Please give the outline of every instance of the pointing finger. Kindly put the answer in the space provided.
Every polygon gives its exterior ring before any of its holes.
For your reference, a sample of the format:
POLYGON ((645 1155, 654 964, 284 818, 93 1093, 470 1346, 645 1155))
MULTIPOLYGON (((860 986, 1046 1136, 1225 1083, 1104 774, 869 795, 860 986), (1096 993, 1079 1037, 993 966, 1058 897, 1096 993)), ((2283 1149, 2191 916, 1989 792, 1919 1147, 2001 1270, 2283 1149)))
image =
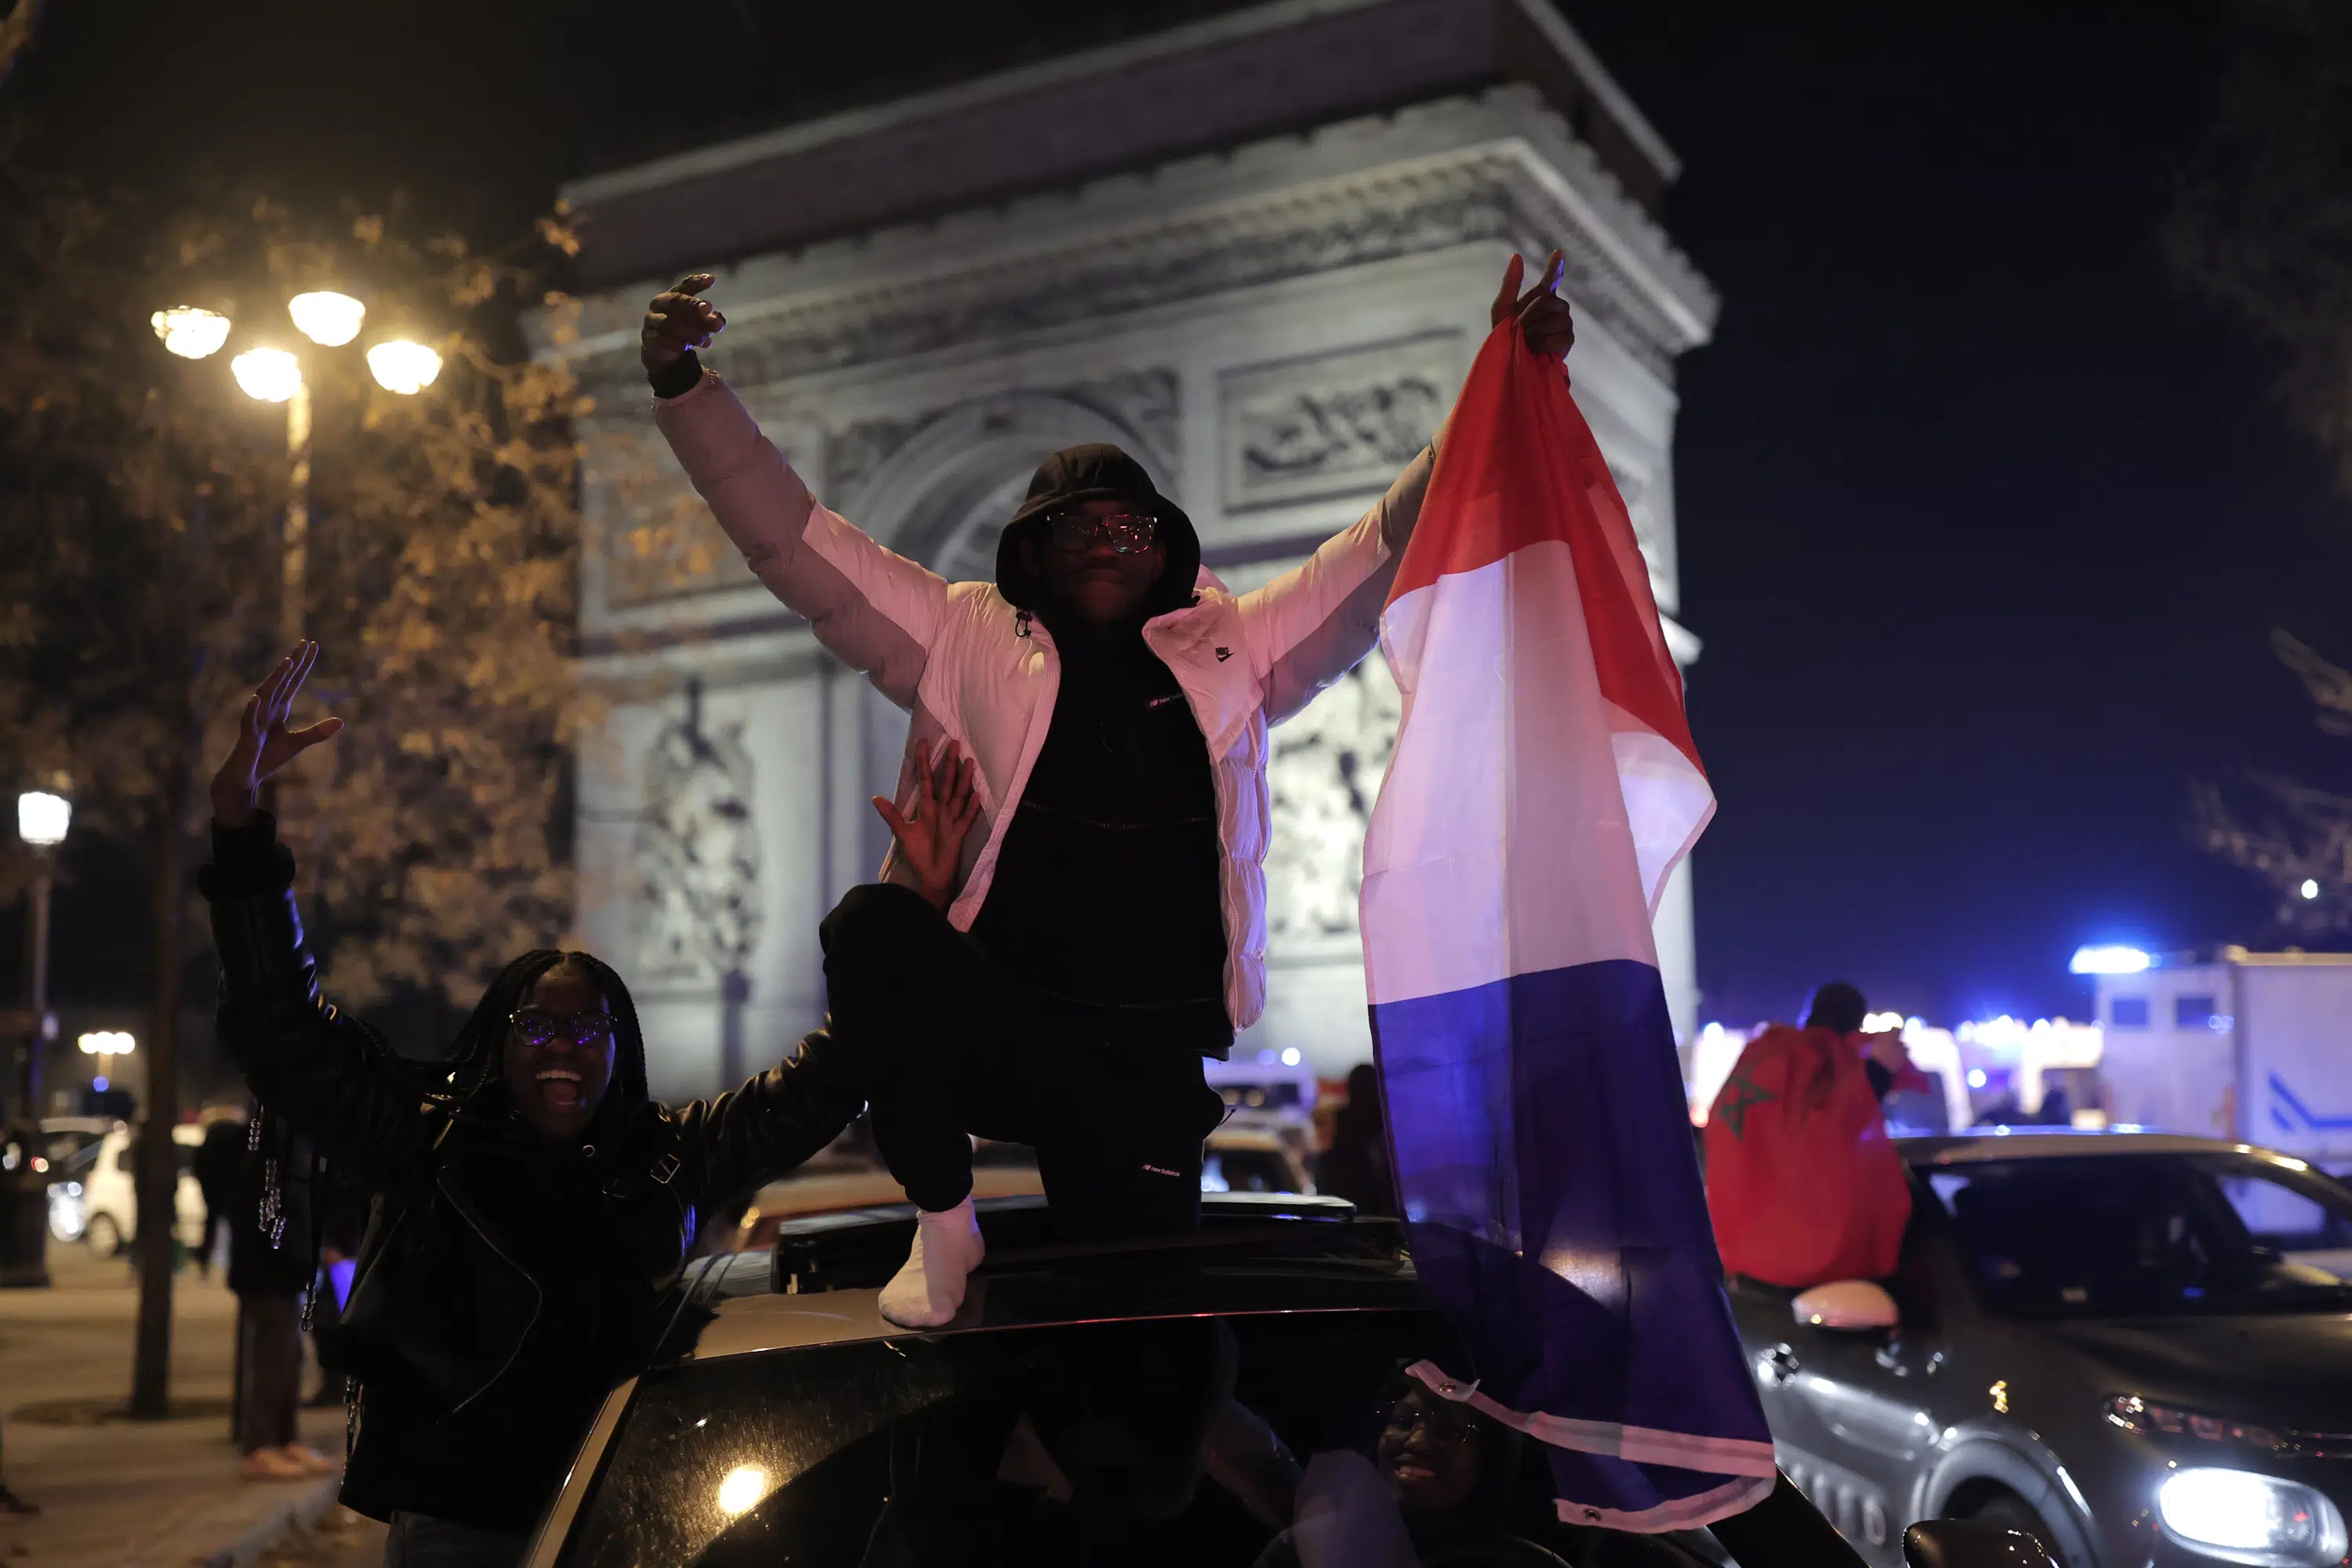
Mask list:
POLYGON ((1490 313, 1493 324, 1498 324, 1516 310, 1524 271, 1524 259, 1515 253, 1505 268, 1500 287, 1490 313))

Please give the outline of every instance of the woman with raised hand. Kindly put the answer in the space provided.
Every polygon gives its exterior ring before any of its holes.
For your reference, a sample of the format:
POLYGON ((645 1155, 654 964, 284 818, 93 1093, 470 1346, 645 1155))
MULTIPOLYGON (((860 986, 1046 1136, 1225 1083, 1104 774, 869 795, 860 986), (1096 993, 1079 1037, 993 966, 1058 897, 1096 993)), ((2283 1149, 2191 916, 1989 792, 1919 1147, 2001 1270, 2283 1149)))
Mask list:
MULTIPOLYGON (((373 1192, 371 1219, 339 1331, 339 1358, 358 1381, 355 1435, 341 1495, 350 1508, 392 1523, 387 1564, 512 1565, 610 1388, 651 1345, 657 1304, 711 1207, 794 1167, 831 1141, 861 1106, 829 1067, 830 1040, 813 1034, 785 1061, 717 1099, 671 1109, 648 1098, 643 1040, 628 992, 614 970, 587 953, 541 950, 518 957, 493 981, 440 1062, 402 1059, 377 1031, 323 999, 291 890, 295 865, 258 802, 262 782, 343 727, 334 717, 296 730, 289 719, 319 647, 307 641, 280 661, 247 703, 234 744, 212 782, 213 855, 201 875, 222 970, 217 1032, 268 1116, 281 1119, 373 1192)), ((310 1247, 311 1237, 283 1235, 280 1246, 310 1247)))

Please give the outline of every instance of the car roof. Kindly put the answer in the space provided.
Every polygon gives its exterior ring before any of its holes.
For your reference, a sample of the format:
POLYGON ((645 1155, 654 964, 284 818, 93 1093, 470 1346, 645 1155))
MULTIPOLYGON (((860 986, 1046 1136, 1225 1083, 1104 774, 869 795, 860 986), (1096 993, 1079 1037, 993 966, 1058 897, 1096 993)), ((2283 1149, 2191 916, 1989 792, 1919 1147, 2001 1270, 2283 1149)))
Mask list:
MULTIPOLYGON (((1043 1197, 981 1198, 975 1205, 989 1248, 961 1313, 941 1334, 1110 1320, 1264 1311, 1425 1308, 1396 1221, 1358 1215, 1352 1205, 1335 1198, 1269 1194, 1219 1194, 1204 1195, 1198 1232, 1096 1245, 1055 1240, 1049 1210, 1043 1197)), ((901 1337, 910 1332, 880 1317, 877 1295, 909 1247, 916 1209, 899 1204, 784 1220, 775 1247, 719 1255, 689 1273, 677 1316, 654 1360, 673 1363, 901 1337)))
POLYGON ((1958 1164, 2036 1158, 2171 1154, 2248 1155, 2296 1169, 2308 1169, 2304 1162, 2257 1145, 2126 1126, 2102 1130, 2053 1127, 1993 1127, 1952 1133, 1900 1137, 1894 1141, 1902 1158, 1912 1166, 1958 1164))

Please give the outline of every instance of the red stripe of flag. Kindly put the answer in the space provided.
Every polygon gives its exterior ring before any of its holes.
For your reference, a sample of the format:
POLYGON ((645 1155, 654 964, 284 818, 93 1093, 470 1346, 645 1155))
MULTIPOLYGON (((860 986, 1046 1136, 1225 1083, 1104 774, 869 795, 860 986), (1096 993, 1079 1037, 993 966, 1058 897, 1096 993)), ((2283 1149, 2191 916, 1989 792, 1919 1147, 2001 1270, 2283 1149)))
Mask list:
POLYGON ((1666 740, 1705 773, 1685 719, 1681 678, 1667 647, 1648 575, 1626 508, 1558 363, 1526 351, 1518 322, 1512 319, 1495 328, 1480 350, 1451 418, 1420 513, 1390 594, 1389 604, 1448 574, 1478 570, 1529 545, 1558 540, 1570 548, 1603 698, 1666 740))

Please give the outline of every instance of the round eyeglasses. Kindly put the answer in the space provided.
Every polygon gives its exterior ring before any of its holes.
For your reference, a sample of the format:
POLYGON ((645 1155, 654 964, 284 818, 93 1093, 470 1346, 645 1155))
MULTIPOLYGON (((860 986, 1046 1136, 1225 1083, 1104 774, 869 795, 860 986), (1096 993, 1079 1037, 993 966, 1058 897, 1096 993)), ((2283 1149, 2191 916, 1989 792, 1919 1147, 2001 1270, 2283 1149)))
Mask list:
POLYGON ((613 1020, 606 1015, 559 1015, 537 1009, 521 1009, 509 1016, 509 1025, 518 1037, 534 1047, 543 1047, 561 1037, 575 1048, 590 1048, 608 1041, 614 1035, 613 1020))
POLYGON ((1150 548, 1156 538, 1157 520, 1143 514, 1126 513, 1095 516, 1080 511, 1066 511, 1053 515, 1048 523, 1048 535, 1055 547, 1072 553, 1088 549, 1098 538, 1118 555, 1138 554, 1150 548))

